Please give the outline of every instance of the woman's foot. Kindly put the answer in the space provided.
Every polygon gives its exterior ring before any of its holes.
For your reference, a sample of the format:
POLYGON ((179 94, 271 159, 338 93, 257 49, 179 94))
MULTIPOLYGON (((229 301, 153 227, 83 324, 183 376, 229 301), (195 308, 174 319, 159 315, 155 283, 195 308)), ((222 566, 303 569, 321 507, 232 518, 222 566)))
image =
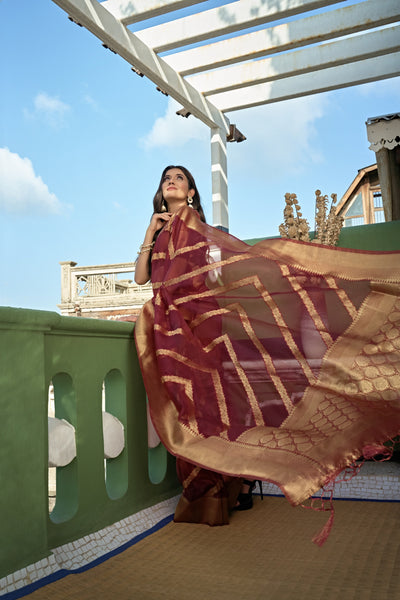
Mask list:
POLYGON ((258 481, 260 489, 261 497, 263 499, 262 489, 261 485, 261 481, 255 480, 252 481, 244 479, 241 492, 240 492, 238 497, 236 507, 235 505, 234 510, 242 511, 251 509, 253 505, 253 500, 252 493, 257 481, 258 481))

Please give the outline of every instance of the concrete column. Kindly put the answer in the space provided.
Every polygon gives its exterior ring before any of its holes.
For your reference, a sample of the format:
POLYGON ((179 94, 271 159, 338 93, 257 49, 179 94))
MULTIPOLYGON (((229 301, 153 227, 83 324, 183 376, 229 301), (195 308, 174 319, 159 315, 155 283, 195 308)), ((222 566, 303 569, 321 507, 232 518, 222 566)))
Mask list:
POLYGON ((71 269, 73 267, 78 263, 71 261, 64 261, 59 263, 61 266, 61 303, 71 302, 73 293, 72 292, 71 269))
POLYGON ((382 199, 385 217, 385 221, 400 220, 400 145, 392 149, 382 148, 375 153, 381 187, 382 199))
POLYGON ((400 220, 400 113, 396 113, 370 118, 366 122, 368 139, 371 144, 369 148, 375 152, 381 189, 384 212, 386 221, 400 220))
POLYGON ((228 198, 227 163, 226 134, 225 130, 218 128, 211 128, 211 156, 212 178, 212 192, 213 214, 213 225, 218 228, 224 231, 229 231, 228 198))

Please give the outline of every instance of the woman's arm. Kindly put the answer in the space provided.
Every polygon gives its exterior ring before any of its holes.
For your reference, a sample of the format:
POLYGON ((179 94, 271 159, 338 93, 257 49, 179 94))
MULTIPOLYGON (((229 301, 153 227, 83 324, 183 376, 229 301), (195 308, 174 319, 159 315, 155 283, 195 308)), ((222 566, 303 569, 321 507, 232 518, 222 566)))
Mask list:
POLYGON ((152 217, 149 226, 146 231, 143 243, 139 251, 135 269, 135 274, 134 278, 136 283, 139 285, 143 285, 149 281, 150 277, 150 256, 152 248, 154 236, 165 224, 171 218, 171 213, 165 212, 163 213, 155 213, 152 217))

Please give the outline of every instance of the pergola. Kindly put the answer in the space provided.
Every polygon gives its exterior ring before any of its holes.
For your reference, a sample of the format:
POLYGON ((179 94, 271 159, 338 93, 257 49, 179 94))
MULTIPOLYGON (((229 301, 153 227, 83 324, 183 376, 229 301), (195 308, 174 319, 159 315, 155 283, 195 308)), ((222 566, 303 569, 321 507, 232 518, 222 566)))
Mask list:
POLYGON ((244 0, 217 2, 196 0, 52 0, 66 11, 71 20, 86 28, 102 41, 103 45, 126 60, 137 74, 149 78, 161 92, 174 98, 182 107, 177 114, 187 118, 191 114, 210 127, 212 178, 213 225, 228 231, 228 196, 226 142, 242 142, 245 137, 226 115, 237 110, 392 77, 400 75, 400 0, 244 0), (164 15, 171 16, 164 23, 146 28, 146 20, 164 15), (195 13, 182 17, 182 9, 195 6, 195 13), (135 33, 128 28, 135 23, 135 33))

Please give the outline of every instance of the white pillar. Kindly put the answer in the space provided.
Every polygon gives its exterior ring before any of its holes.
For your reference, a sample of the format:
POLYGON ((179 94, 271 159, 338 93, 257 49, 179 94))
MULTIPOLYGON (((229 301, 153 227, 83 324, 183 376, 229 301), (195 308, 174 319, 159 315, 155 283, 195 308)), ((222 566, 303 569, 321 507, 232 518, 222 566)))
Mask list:
POLYGON ((227 163, 226 134, 225 130, 218 128, 211 128, 211 156, 212 178, 212 194, 213 216, 213 225, 218 228, 224 231, 229 231, 228 198, 227 163))

